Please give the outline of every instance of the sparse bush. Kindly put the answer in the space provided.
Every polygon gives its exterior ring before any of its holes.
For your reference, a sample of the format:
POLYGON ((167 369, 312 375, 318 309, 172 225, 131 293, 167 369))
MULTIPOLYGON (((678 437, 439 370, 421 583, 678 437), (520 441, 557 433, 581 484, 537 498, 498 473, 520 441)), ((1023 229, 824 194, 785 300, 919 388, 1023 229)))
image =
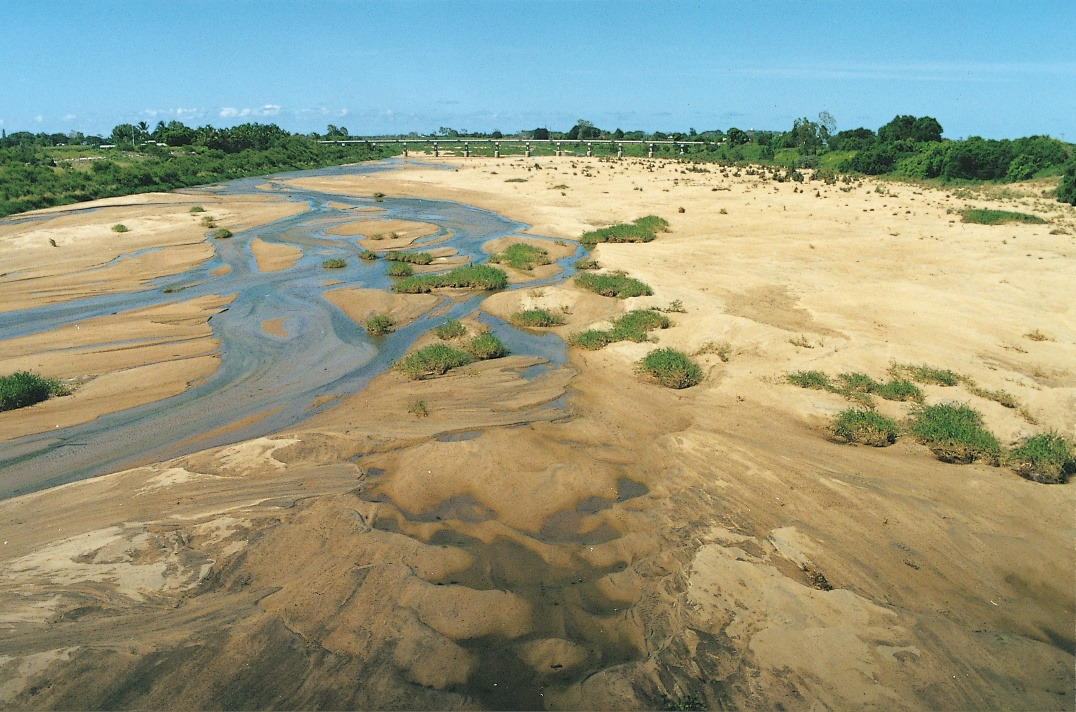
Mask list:
POLYGON ((667 306, 660 310, 669 313, 686 313, 687 311, 683 304, 682 300, 677 299, 671 301, 668 306, 667 306))
POLYGON ((516 326, 533 328, 557 326, 564 323, 563 317, 543 309, 533 309, 517 312, 511 316, 511 322, 516 326))
POLYGON ((417 417, 428 417, 429 411, 425 401, 421 400, 415 400, 410 403, 408 407, 408 412, 417 417))
POLYGON ((506 264, 515 269, 523 271, 531 271, 535 265, 545 265, 551 262, 547 250, 524 243, 515 243, 506 248, 503 252, 494 254, 489 257, 490 262, 498 264, 506 264))
POLYGON ((1041 342, 1048 341, 1051 339, 1045 334, 1037 329, 1032 331, 1025 334, 1025 338, 1037 342, 1041 342))
POLYGON ((410 263, 394 262, 388 266, 387 273, 389 277, 409 277, 414 274, 414 270, 410 263))
POLYGON ((372 335, 379 336, 392 332, 395 324, 394 320, 389 315, 375 314, 366 319, 365 326, 368 333, 372 335))
POLYGON ((1044 484, 1064 484, 1076 471, 1076 444, 1057 433, 1047 433, 1031 437, 1009 452, 1006 458, 1006 464, 1023 477, 1044 484))
POLYGON ((894 364, 890 369, 890 373, 896 378, 907 376, 919 383, 938 385, 949 387, 955 386, 961 381, 961 376, 955 372, 945 369, 939 369, 925 365, 906 365, 894 364))
POLYGON ((701 382, 703 374, 699 366, 692 361, 684 354, 676 350, 667 348, 654 351, 649 354, 640 362, 639 367, 641 371, 655 378, 660 385, 670 388, 681 389, 693 386, 701 382))
POLYGON ((392 290, 401 293, 426 293, 438 288, 465 288, 485 290, 489 291, 507 288, 507 276, 503 271, 486 265, 470 265, 457 268, 443 275, 428 275, 408 277, 394 284, 392 290))
POLYGON ((124 233, 129 231, 129 228, 122 224, 116 224, 111 227, 111 230, 117 233, 124 233))
POLYGON ((997 465, 1001 449, 996 437, 984 428, 981 415, 976 411, 964 405, 952 404, 942 404, 922 407, 913 415, 909 429, 918 441, 926 445, 944 462, 969 463, 981 459, 997 465))
POLYGON ((447 320, 443 323, 435 328, 435 333, 440 340, 447 340, 463 336, 466 332, 466 328, 462 323, 457 320, 447 320))
POLYGON ((233 233, 229 230, 225 228, 221 228, 212 233, 211 237, 215 239, 227 239, 233 237, 233 233))
POLYGON ((612 329, 606 331, 593 329, 572 335, 569 339, 569 344, 589 350, 597 350, 611 343, 622 341, 642 342, 648 340, 648 332, 657 329, 664 329, 670 326, 668 318, 655 310, 650 309, 632 310, 613 321, 612 329))
POLYGON ((377 260, 379 257, 377 253, 369 250, 366 250, 359 254, 359 257, 361 260, 369 262, 377 260))
POLYGON ((496 336, 488 332, 473 337, 468 343, 466 347, 467 352, 479 360, 485 360, 499 358, 503 357, 509 354, 509 350, 496 336))
POLYGON ((631 242, 649 242, 655 239, 656 233, 668 231, 669 223, 665 220, 657 216, 651 215, 637 219, 630 223, 623 223, 584 233, 580 239, 581 244, 591 246, 604 242, 616 243, 631 242))
POLYGON ((623 298, 652 295, 653 291, 649 286, 639 280, 618 274, 582 274, 576 276, 575 283, 579 286, 604 296, 623 298))
POLYGON ((722 362, 728 362, 732 354, 732 347, 730 343, 726 341, 721 342, 707 341, 692 355, 698 355, 713 354, 718 356, 722 362))
POLYGON ((915 385, 909 381, 901 379, 893 379, 884 383, 874 383, 871 388, 870 392, 886 400, 903 402, 907 401, 922 402, 924 397, 922 391, 915 385))
POLYGON ((859 443, 876 447, 884 447, 895 442, 898 432, 897 425, 891 420, 871 410, 861 409, 846 409, 837 415, 832 427, 835 436, 847 443, 859 443))
POLYGON ((569 339, 569 344, 588 350, 598 350, 614 341, 611 331, 601 330, 589 330, 572 335, 569 339))
POLYGON ((575 269, 580 271, 595 270, 600 268, 598 261, 594 259, 582 258, 576 261, 575 261, 573 265, 575 269))
POLYGON ((214 228, 218 225, 216 225, 215 217, 207 215, 202 217, 201 224, 202 226, 208 228, 214 228))
POLYGON ((66 395, 68 392, 58 380, 43 377, 28 371, 19 371, 10 375, 0 377, 0 411, 5 411, 30 406, 48 399, 52 396, 66 395))
POLYGON ((200 206, 194 206, 190 208, 189 213, 193 214, 205 212, 205 211, 204 207, 200 206))
POLYGON ((423 252, 390 251, 385 254, 385 260, 422 265, 429 265, 434 259, 431 253, 423 252))
POLYGON ((824 372, 818 371, 801 371, 789 374, 786 377, 789 383, 807 389, 832 390, 833 387, 828 376, 824 372))
POLYGON ((471 355, 438 343, 412 352, 393 364, 394 368, 410 378, 416 380, 421 379, 429 375, 442 375, 451 369, 473 363, 474 359, 471 355))
POLYGON ((1016 212, 986 209, 970 209, 962 211, 962 222, 990 225, 995 225, 1011 223, 1045 224, 1046 220, 1034 215, 1016 212))
POLYGON ((347 266, 347 260, 340 258, 332 258, 327 260, 323 261, 322 266, 327 269, 338 269, 343 268, 347 266))

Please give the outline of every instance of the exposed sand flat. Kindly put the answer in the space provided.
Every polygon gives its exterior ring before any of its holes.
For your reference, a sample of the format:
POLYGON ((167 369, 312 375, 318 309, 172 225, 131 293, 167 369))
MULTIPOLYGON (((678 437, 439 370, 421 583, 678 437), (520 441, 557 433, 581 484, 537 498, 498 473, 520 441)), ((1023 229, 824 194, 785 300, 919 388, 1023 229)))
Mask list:
POLYGON ((430 294, 399 294, 373 289, 343 288, 324 292, 323 296, 340 309, 353 321, 361 325, 370 317, 376 314, 391 316, 396 327, 401 327, 413 321, 433 308, 441 301, 440 297, 430 294))
POLYGON ((75 385, 73 395, 51 399, 26 409, 0 413, 0 426, 8 439, 89 421, 104 414, 151 402, 183 392, 189 385, 213 373, 219 362, 216 352, 219 343, 213 336, 207 320, 231 302, 232 297, 213 295, 89 319, 65 327, 0 342, 0 373, 29 370, 51 377, 71 380, 75 385))
POLYGON ((283 338, 287 338, 289 335, 284 326, 286 318, 274 318, 261 321, 262 328, 265 333, 283 338))
POLYGON ((201 218, 211 214, 220 226, 237 231, 302 212, 306 206, 257 196, 217 197, 174 194, 147 194, 27 213, 50 216, 46 220, 0 225, 0 311, 16 310, 104 294, 144 289, 150 280, 187 271, 207 261, 213 254, 213 244, 205 237, 211 229, 201 226, 201 218), (207 212, 190 214, 189 207, 201 204, 207 212), (127 227, 129 232, 117 233, 110 228, 118 223, 127 227))
MULTIPOLYGON (((947 197, 945 192, 892 184, 778 184, 658 162, 539 159, 450 159, 461 171, 406 169, 379 176, 330 179, 333 191, 446 198, 493 209, 548 236, 575 239, 584 229, 656 213, 672 228, 649 244, 601 245, 592 252, 605 270, 622 269, 652 285, 655 296, 625 300, 598 297, 569 284, 493 294, 482 309, 506 317, 520 308, 558 309, 567 322, 559 335, 603 325, 628 309, 683 302, 655 343, 616 343, 598 351, 572 350, 570 364, 535 375, 531 358, 516 356, 475 364, 420 382, 389 372, 286 433, 0 502, 0 622, 4 703, 14 707, 204 707, 225 698, 268 707, 640 709, 692 695, 711 708, 928 709, 1069 709, 1074 682, 1076 487, 1030 483, 1003 467, 945 464, 906 436, 888 448, 849 447, 829 440, 823 426, 849 402, 833 393, 800 390, 782 381, 792 370, 861 371, 880 378, 891 359, 958 370, 987 388, 1011 391, 1039 424, 959 387, 924 386, 928 403, 962 400, 982 411, 990 428, 1005 442, 1048 429, 1076 433, 1076 303, 1073 234, 1075 210, 1029 197, 1025 203, 947 197), (673 392, 640 379, 633 365, 656 345, 695 351, 711 341, 728 343, 727 361, 713 352, 696 356, 707 376, 697 387, 673 392), (966 203, 1042 213, 1052 224, 991 227, 962 224, 954 212, 966 203), (239 659, 257 674, 237 676, 226 661, 239 659)), ((902 417, 908 404, 879 402, 878 409, 902 417)), ((374 295, 349 296, 369 310, 374 295)))
POLYGON ((438 231, 438 227, 430 223, 392 219, 375 220, 371 219, 352 222, 337 226, 326 231, 329 234, 344 236, 380 237, 385 241, 392 241, 405 238, 411 241, 434 234, 438 231), (396 238, 390 237, 395 232, 396 238))
POLYGON ((269 243, 254 237, 250 242, 250 249, 255 258, 258 270, 264 272, 282 271, 291 268, 302 256, 302 250, 294 246, 274 243, 269 243))

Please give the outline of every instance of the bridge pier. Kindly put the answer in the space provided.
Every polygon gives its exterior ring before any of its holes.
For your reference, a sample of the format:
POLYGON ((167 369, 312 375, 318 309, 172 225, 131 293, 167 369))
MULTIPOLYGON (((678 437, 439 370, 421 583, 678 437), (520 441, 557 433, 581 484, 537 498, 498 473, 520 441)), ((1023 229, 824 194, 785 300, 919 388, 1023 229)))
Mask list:
POLYGON ((464 145, 464 157, 469 157, 470 154, 469 149, 469 142, 465 142, 464 145))
POLYGON ((435 157, 439 157, 439 152, 438 143, 434 141, 432 145, 433 149, 433 153, 435 157))
POLYGON ((499 158, 500 156, 500 144, 501 143, 497 142, 495 143, 494 158, 499 158))
POLYGON ((648 156, 649 158, 653 158, 654 154, 654 144, 650 142, 648 152, 648 156))
POLYGON ((409 154, 408 153, 408 147, 406 142, 405 141, 402 145, 403 149, 403 154, 406 158, 409 154))
POLYGON ((556 144, 556 156, 561 156, 562 154, 561 146, 561 142, 558 141, 556 144))
POLYGON ((530 159, 531 155, 531 144, 527 141, 525 148, 525 157, 530 159))
POLYGON ((685 145, 683 144, 678 144, 680 156, 685 154, 685 145))
POLYGON ((588 142, 587 145, 587 157, 592 157, 593 153, 592 148, 592 143, 588 142))
POLYGON ((623 144, 618 142, 617 147, 617 157, 618 159, 622 158, 623 154, 623 144))

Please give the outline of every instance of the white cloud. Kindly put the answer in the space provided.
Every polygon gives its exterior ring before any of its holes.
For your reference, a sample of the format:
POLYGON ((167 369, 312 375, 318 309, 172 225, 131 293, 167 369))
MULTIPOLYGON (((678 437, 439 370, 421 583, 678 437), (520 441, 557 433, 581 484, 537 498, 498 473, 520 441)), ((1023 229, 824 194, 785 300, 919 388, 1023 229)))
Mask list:
POLYGON ((62 119, 64 122, 71 121, 77 119, 77 115, 69 113, 63 116, 62 119))
POLYGON ((233 107, 225 107, 220 110, 219 115, 222 118, 229 118, 237 116, 239 113, 237 109, 233 107))
POLYGON ((263 116, 275 116, 279 114, 281 110, 281 106, 273 104, 265 104, 258 113, 263 116))
POLYGON ((34 117, 34 121, 38 123, 43 123, 44 119, 43 115, 38 115, 34 117))

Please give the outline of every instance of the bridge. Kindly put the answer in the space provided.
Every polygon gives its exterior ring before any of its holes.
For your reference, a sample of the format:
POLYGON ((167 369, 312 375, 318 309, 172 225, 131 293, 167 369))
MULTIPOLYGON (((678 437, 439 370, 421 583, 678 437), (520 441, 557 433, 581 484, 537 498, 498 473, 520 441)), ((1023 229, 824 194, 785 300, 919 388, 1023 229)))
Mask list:
POLYGON ((648 144, 648 157, 653 158, 655 145, 671 145, 683 156, 689 146, 705 145, 702 141, 662 140, 594 139, 558 139, 494 138, 440 137, 351 137, 344 139, 330 139, 318 140, 319 144, 367 144, 375 148, 380 144, 402 145, 403 155, 408 156, 408 143, 424 146, 431 145, 434 157, 438 156, 442 146, 462 149, 464 157, 470 157, 470 144, 494 144, 494 158, 500 157, 500 144, 525 145, 524 155, 529 158, 532 153, 532 145, 556 145, 555 155, 559 156, 563 155, 562 144, 587 144, 587 157, 593 156, 593 145, 598 144, 616 145, 618 158, 623 157, 623 145, 628 144, 648 144))

